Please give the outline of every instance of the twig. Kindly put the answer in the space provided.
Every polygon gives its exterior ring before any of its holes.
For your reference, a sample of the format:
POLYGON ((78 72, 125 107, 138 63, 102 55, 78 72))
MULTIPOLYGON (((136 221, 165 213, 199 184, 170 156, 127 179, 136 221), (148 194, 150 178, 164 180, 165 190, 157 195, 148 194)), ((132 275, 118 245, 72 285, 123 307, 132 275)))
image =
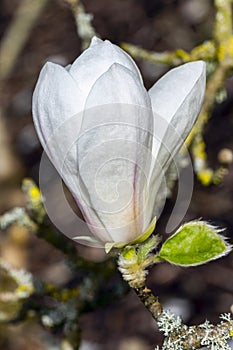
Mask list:
POLYGON ((0 105, 0 182, 4 182, 10 178, 13 178, 20 173, 19 169, 20 169, 19 161, 18 160, 13 152, 10 142, 6 125, 3 115, 3 111, 0 105))
MULTIPOLYGON (((22 0, 16 11, 12 21, 5 34, 2 40, 0 48, 0 95, 4 88, 4 82, 10 75, 17 61, 18 57, 30 34, 32 28, 48 1, 49 0, 22 0)), ((0 106, 0 158, 1 162, 0 171, 0 180, 2 181, 11 178, 20 173, 20 166, 18 160, 13 152, 4 119, 4 111, 0 106)))
POLYGON ((219 317, 223 320, 218 324, 214 325, 207 321, 203 324, 195 326, 188 326, 182 323, 181 318, 176 316, 168 311, 164 311, 161 304, 149 289, 145 287, 135 289, 136 294, 151 314, 153 318, 157 321, 159 329, 165 336, 162 349, 164 350, 169 348, 171 350, 181 349, 183 350, 198 349, 202 346, 206 345, 215 350, 221 350, 228 349, 227 341, 231 338, 233 327, 233 321, 230 314, 224 314, 219 317))
POLYGON ((151 314, 154 319, 157 320, 158 320, 163 311, 163 308, 158 299, 158 297, 156 297, 152 294, 151 290, 144 286, 145 287, 135 288, 135 291, 137 295, 146 308, 151 314))
POLYGON ((202 44, 196 47, 189 53, 181 49, 178 49, 174 51, 168 52, 170 51, 160 53, 146 50, 134 45, 126 43, 122 43, 121 46, 125 51, 127 51, 133 58, 145 60, 155 63, 163 64, 171 66, 176 66, 188 62, 203 59, 203 55, 207 59, 213 59, 216 53, 215 46, 213 41, 207 41, 202 44))
POLYGON ((24 0, 19 3, 20 4, 16 11, 12 21, 8 29, 5 34, 1 44, 0 51, 0 81, 7 79, 11 73, 14 67, 20 53, 25 44, 29 37, 32 28, 35 24, 45 7, 49 0, 24 0))
MULTIPOLYGON (((118 268, 121 273, 123 278, 136 293, 139 298, 146 308, 150 313, 157 323, 159 329, 165 337, 163 343, 162 350, 191 350, 198 349, 202 346, 206 345, 213 350, 230 350, 227 343, 232 335, 233 327, 233 321, 230 313, 221 315, 221 322, 216 325, 211 324, 207 321, 203 324, 195 326, 188 326, 183 323, 180 317, 173 314, 163 309, 162 305, 152 291, 146 287, 146 276, 148 272, 148 268, 155 263, 160 261, 157 254, 156 249, 160 240, 153 236, 142 243, 135 246, 131 245, 126 246, 119 254, 118 263, 118 268)), ((157 346, 156 350, 160 350, 157 346)))
POLYGON ((216 10, 216 14, 214 32, 214 37, 215 39, 219 44, 227 40, 231 37, 232 33, 232 0, 215 0, 214 5, 215 3, 216 10))
POLYGON ((86 12, 84 7, 80 0, 65 0, 71 7, 76 23, 77 29, 78 34, 82 42, 82 50, 86 49, 88 47, 93 36, 98 36, 92 24, 93 15, 86 12))

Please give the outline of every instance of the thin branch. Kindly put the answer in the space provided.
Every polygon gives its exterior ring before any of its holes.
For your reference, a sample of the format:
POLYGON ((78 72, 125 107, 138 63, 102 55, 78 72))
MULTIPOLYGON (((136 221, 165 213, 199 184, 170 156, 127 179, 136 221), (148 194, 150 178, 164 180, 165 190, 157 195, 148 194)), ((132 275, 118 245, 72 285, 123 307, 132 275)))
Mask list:
POLYGON ((146 286, 134 289, 137 295, 146 308, 157 322, 159 330, 165 335, 162 350, 168 349, 172 350, 181 349, 183 350, 198 349, 202 346, 207 346, 212 349, 219 350, 229 349, 227 342, 231 337, 233 328, 233 321, 230 314, 224 314, 219 317, 223 320, 218 324, 214 325, 207 321, 204 323, 196 326, 188 326, 182 323, 181 318, 173 314, 168 311, 164 311, 162 306, 159 301, 146 286))
POLYGON ((82 42, 82 50, 86 49, 89 45, 93 36, 98 36, 92 24, 93 16, 92 14, 86 12, 84 7, 80 0, 65 0, 70 6, 76 22, 77 30, 79 36, 82 42))
POLYGON ((32 29, 48 2, 48 0, 22 0, 19 4, 12 21, 5 34, 1 44, 0 51, 0 80, 4 80, 8 78, 12 71, 14 67, 20 53, 28 39, 30 35, 32 29))
MULTIPOLYGON (((4 88, 4 82, 10 75, 17 61, 18 57, 26 42, 31 32, 31 30, 38 18, 48 2, 48 0, 22 0, 15 13, 13 19, 2 40, 0 48, 0 95, 4 88)), ((8 132, 4 117, 4 111, 0 106, 0 157, 1 161, 0 174, 0 180, 5 181, 6 179, 13 178, 20 173, 20 167, 19 162, 12 149, 8 132)))
POLYGON ((231 37, 232 33, 232 0, 215 0, 214 5, 215 3, 216 13, 214 32, 214 37, 217 43, 221 43, 227 40, 231 37))
POLYGON ((140 59, 149 61, 155 63, 163 64, 171 66, 176 66, 184 63, 201 59, 205 58, 206 60, 215 58, 216 53, 215 46, 213 41, 207 41, 202 44, 196 47, 189 53, 181 49, 178 49, 174 51, 160 52, 162 53, 146 50, 138 46, 127 43, 121 43, 121 47, 126 51, 133 57, 136 59, 140 59))
POLYGON ((157 322, 159 318, 163 311, 163 308, 158 299, 158 297, 154 296, 150 289, 144 286, 144 287, 134 289, 137 295, 146 308, 151 314, 153 318, 154 318, 157 322))

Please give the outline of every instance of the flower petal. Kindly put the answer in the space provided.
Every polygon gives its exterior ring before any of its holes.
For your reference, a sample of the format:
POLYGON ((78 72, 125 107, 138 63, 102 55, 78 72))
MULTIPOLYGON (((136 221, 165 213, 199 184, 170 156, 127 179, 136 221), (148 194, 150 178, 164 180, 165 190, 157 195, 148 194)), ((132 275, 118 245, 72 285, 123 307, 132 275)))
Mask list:
MULTIPOLYGON (((151 187, 155 197, 159 189, 162 179, 160 168, 165 172, 173 158, 180 148, 191 129, 200 111, 202 103, 204 98, 206 77, 205 72, 205 63, 201 60, 196 62, 188 63, 181 66, 170 71, 164 76, 149 90, 154 114, 154 123, 155 127, 154 131, 153 148, 152 150, 154 159, 151 169, 151 187)), ((153 215, 157 214, 154 211, 153 215)))
POLYGON ((89 48, 82 53, 75 61, 72 65, 69 71, 70 73, 77 82, 80 88, 86 94, 88 94, 91 88, 97 79, 105 72, 106 72, 113 63, 118 63, 128 68, 142 81, 140 73, 135 63, 131 57, 127 53, 117 46, 113 44, 107 40, 103 41, 95 37, 94 37, 89 48))
POLYGON ((146 196, 145 191, 147 187, 147 177, 149 169, 148 155, 151 151, 151 136, 149 132, 153 127, 153 121, 149 95, 139 80, 130 70, 119 64, 114 64, 95 83, 87 99, 80 138, 78 144, 78 155, 79 173, 82 179, 82 192, 95 209, 102 224, 115 242, 127 242, 135 238, 142 233, 144 229, 149 223, 144 221, 143 202, 146 196))
MULTIPOLYGON (((152 107, 155 114, 155 136, 157 140, 162 141, 169 150, 176 152, 189 133, 199 113, 204 97, 206 76, 205 73, 205 63, 202 61, 197 61, 182 65, 182 66, 173 69, 166 74, 148 91, 151 98, 152 107), (174 130, 177 132, 174 134, 174 130)), ((157 142, 155 150, 158 152, 157 142)))
MULTIPOLYGON (((85 102, 83 94, 65 68, 53 63, 48 62, 44 66, 41 71, 33 96, 33 117, 35 126, 42 145, 45 146, 48 140, 55 131, 58 128, 65 122, 69 121, 69 119, 82 110, 85 102)), ((77 136, 79 131, 78 128, 82 124, 80 119, 76 126, 77 128, 77 136)))
POLYGON ((114 63, 108 68, 107 72, 104 72, 95 83, 90 92, 87 98, 85 105, 85 109, 98 105, 119 103, 128 104, 139 105, 151 109, 151 102, 148 93, 143 84, 141 80, 127 67, 118 63, 114 63))
MULTIPOLYGON (((85 100, 83 94, 79 89, 76 83, 69 74, 66 69, 58 65, 51 63, 47 63, 42 69, 33 97, 33 118, 37 133, 42 144, 46 152, 62 178, 74 196, 85 217, 88 224, 90 222, 89 218, 91 215, 92 223, 99 225, 99 220, 92 209, 84 203, 82 196, 78 191, 80 187, 77 162, 77 151, 76 144, 79 134, 81 125, 82 115, 85 100), (86 207, 84 212, 84 205, 86 207)), ((105 239, 106 235, 104 228, 103 233, 105 239)))
POLYGON ((78 137, 81 125, 82 113, 77 113, 83 110, 84 104, 84 98, 82 93, 65 68, 49 62, 45 64, 40 74, 33 96, 33 117, 38 136, 47 154, 62 177, 72 191, 70 184, 70 179, 77 173, 76 156, 76 148, 72 145, 78 137))

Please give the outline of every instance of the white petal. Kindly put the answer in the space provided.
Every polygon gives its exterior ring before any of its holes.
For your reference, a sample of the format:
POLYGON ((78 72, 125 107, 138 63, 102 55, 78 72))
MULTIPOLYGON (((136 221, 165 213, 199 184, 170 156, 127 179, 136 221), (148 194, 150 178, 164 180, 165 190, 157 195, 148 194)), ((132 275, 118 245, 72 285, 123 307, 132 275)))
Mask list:
POLYGON ((78 138, 80 130, 82 118, 82 111, 84 107, 84 98, 82 93, 77 86, 75 82, 69 74, 66 69, 56 64, 51 63, 47 63, 43 68, 40 74, 39 79, 34 92, 33 99, 33 117, 38 136, 46 152, 63 179, 66 183, 72 192, 71 180, 73 176, 76 176, 77 172, 76 147, 73 145, 78 138))
POLYGON ((78 88, 75 82, 69 74, 66 69, 56 64, 51 63, 47 63, 43 68, 40 74, 33 96, 33 118, 37 133, 45 151, 51 160, 61 176, 73 193, 70 179, 77 174, 76 147, 73 147, 73 144, 78 137, 81 125, 82 113, 77 113, 84 108, 84 100, 82 92, 78 88))
MULTIPOLYGON (((90 216, 92 225, 99 225, 99 221, 94 212, 84 200, 79 190, 80 189, 77 160, 77 150, 76 145, 79 135, 82 117, 82 111, 84 107, 84 97, 82 93, 79 89, 76 83, 69 74, 66 69, 58 65, 51 63, 47 63, 42 69, 33 97, 33 116, 36 129, 41 142, 46 152, 62 178, 74 196, 88 224, 90 223, 90 216)), ((101 238, 106 239, 110 238, 103 228, 101 234, 101 238)))
POLYGON ((75 61, 72 65, 69 71, 85 94, 88 94, 91 88, 97 79, 105 72, 106 72, 113 63, 118 63, 126 67, 132 71, 141 81, 142 79, 140 73, 135 63, 132 59, 127 53, 117 46, 113 44, 107 40, 103 41, 95 37, 94 37, 89 48, 82 53, 75 61))
POLYGON ((154 131, 153 150, 154 162, 151 171, 151 186, 155 195, 159 189, 161 178, 159 181, 160 175, 160 167, 165 171, 169 165, 172 158, 178 151, 189 133, 200 111, 202 103, 204 98, 206 77, 205 72, 205 64, 202 60, 196 62, 188 63, 181 66, 170 71, 164 76, 149 90, 154 114, 154 131))
MULTIPOLYGON (((182 66, 172 69, 166 74, 148 91, 151 98, 152 107, 155 115, 159 115, 166 120, 167 124, 171 123, 180 134, 183 139, 185 139, 189 132, 200 110, 204 96, 206 76, 205 73, 205 63, 202 61, 197 61, 182 65, 182 66)), ((156 122, 155 127, 156 129, 156 122)))
MULTIPOLYGON (((75 82, 69 74, 66 69, 56 64, 48 62, 44 66, 41 71, 33 96, 33 118, 36 129, 43 146, 44 146, 50 137, 61 125, 83 109, 85 101, 82 93, 75 82)), ((81 120, 77 124, 77 129, 81 124, 81 120)), ((79 131, 77 130, 77 136, 79 131)))
POLYGON ((144 221, 143 204, 146 196, 145 191, 147 187, 147 176, 149 171, 148 162, 148 155, 151 151, 151 136, 149 130, 153 129, 153 121, 150 103, 147 92, 141 83, 130 70, 118 64, 114 65, 96 81, 87 99, 80 137, 78 145, 79 172, 83 182, 82 193, 93 206, 97 212, 101 222, 115 242, 126 242, 136 238, 149 223, 144 221))
POLYGON ((123 65, 118 63, 113 63, 104 74, 99 77, 93 86, 86 100, 85 109, 98 105, 107 104, 118 103, 138 105, 151 109, 151 102, 148 93, 143 84, 133 72, 129 69, 123 65))
POLYGON ((90 46, 91 47, 92 47, 99 44, 103 43, 103 40, 95 36, 94 36, 91 41, 90 46))

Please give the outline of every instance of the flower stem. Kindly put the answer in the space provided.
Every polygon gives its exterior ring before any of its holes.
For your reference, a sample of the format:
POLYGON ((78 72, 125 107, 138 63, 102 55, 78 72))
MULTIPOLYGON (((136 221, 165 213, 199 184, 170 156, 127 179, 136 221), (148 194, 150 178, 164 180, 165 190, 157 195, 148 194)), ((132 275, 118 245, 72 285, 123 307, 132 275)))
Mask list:
POLYGON ((158 297, 154 296, 150 289, 149 289, 146 287, 143 287, 139 288, 135 288, 134 290, 138 297, 145 306, 147 310, 151 313, 152 317, 156 320, 158 320, 158 319, 161 314, 163 310, 163 308, 158 299, 158 297))

